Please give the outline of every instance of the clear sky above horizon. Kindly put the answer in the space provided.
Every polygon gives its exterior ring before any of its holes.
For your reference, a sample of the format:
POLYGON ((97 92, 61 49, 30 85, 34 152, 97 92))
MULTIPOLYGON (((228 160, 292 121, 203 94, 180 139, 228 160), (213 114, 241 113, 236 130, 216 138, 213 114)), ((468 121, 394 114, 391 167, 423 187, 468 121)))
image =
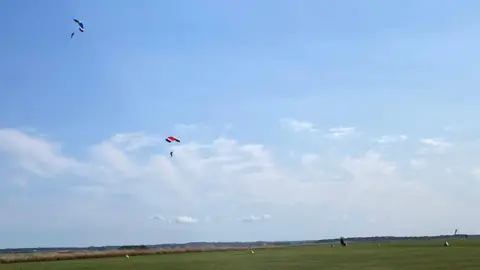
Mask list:
POLYGON ((3 26, 0 47, 0 209, 3 217, 0 221, 0 247, 116 245, 198 241, 228 241, 312 239, 347 236, 441 234, 454 232, 477 233, 480 220, 474 210, 480 206, 479 90, 480 1, 452 1, 308 0, 226 1, 144 1, 63 1, 5 0, 0 2, 0 22, 3 26), (163 139, 171 134, 183 139, 179 145, 167 145, 163 139), (73 17, 84 21, 85 33, 78 32, 73 17), (168 156, 169 149, 176 151, 173 159, 168 156))

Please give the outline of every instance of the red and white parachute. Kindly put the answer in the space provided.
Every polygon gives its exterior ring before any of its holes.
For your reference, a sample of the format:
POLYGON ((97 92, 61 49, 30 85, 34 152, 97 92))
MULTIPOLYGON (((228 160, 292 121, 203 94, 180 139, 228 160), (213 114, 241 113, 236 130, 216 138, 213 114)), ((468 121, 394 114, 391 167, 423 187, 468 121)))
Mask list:
POLYGON ((177 142, 179 143, 180 141, 181 140, 173 136, 169 136, 165 139, 168 143, 177 142))

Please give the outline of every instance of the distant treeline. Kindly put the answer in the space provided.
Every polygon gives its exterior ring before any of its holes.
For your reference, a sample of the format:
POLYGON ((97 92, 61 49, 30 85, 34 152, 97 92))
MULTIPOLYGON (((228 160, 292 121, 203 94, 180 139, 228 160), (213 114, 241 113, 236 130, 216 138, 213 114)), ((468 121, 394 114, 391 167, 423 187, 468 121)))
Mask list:
MULTIPOLYGON (((183 248, 206 247, 212 248, 227 247, 250 247, 269 246, 302 245, 315 244, 323 244, 338 243, 340 237, 331 239, 313 240, 287 241, 278 241, 234 242, 193 242, 182 244, 170 243, 172 244, 146 245, 128 245, 118 246, 88 247, 62 247, 40 248, 27 248, 5 249, 0 249, 0 254, 11 253, 22 253, 45 252, 72 251, 98 251, 121 250, 155 249, 164 248, 183 248)), ((344 237, 349 242, 376 242, 383 241, 406 240, 422 240, 431 239, 454 238, 480 238, 480 235, 474 235, 458 234, 456 235, 421 236, 407 236, 403 237, 393 236, 354 237, 344 237)))
POLYGON ((121 246, 117 249, 120 250, 145 250, 150 248, 145 245, 123 245, 125 246, 121 246))

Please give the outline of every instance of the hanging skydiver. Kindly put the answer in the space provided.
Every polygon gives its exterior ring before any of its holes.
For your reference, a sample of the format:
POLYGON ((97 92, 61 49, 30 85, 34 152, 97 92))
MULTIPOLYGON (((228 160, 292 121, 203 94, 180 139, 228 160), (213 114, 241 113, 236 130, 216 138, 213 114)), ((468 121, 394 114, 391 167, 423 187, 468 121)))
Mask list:
MULTIPOLYGON (((180 143, 180 139, 177 138, 173 136, 169 136, 164 140, 168 143, 170 143, 175 142, 180 143)), ((173 157, 173 151, 170 151, 170 157, 173 157)))

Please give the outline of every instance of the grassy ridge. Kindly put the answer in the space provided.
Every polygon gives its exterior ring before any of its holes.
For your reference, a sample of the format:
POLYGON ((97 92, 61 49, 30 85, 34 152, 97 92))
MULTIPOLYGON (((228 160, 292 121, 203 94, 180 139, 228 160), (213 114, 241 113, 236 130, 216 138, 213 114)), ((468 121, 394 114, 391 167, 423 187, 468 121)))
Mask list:
POLYGON ((91 259, 97 259, 115 257, 125 257, 125 255, 131 256, 154 255, 168 254, 189 253, 207 252, 240 251, 248 249, 244 247, 223 247, 221 248, 186 248, 164 249, 131 250, 120 250, 98 251, 73 252, 65 253, 57 253, 53 252, 47 253, 36 253, 14 254, 9 254, 0 256, 0 264, 24 263, 31 262, 61 261, 68 260, 91 259))
POLYGON ((295 247, 287 247, 256 249, 255 254, 251 254, 246 251, 187 253, 174 255, 144 256, 133 257, 129 259, 122 257, 93 260, 83 260, 8 264, 0 266, 1 270, 33 270, 38 269, 61 270, 78 270, 82 269, 99 270, 105 269, 128 270, 132 269, 141 270, 167 269, 172 270, 266 270, 270 269, 281 270, 344 269, 348 270, 383 269, 401 269, 418 270, 441 269, 480 269, 480 241, 460 240, 450 241, 451 247, 443 247, 443 241, 439 240, 430 241, 400 241, 381 243, 380 247, 373 243, 352 243, 346 248, 337 246, 332 248, 327 245, 295 247))

